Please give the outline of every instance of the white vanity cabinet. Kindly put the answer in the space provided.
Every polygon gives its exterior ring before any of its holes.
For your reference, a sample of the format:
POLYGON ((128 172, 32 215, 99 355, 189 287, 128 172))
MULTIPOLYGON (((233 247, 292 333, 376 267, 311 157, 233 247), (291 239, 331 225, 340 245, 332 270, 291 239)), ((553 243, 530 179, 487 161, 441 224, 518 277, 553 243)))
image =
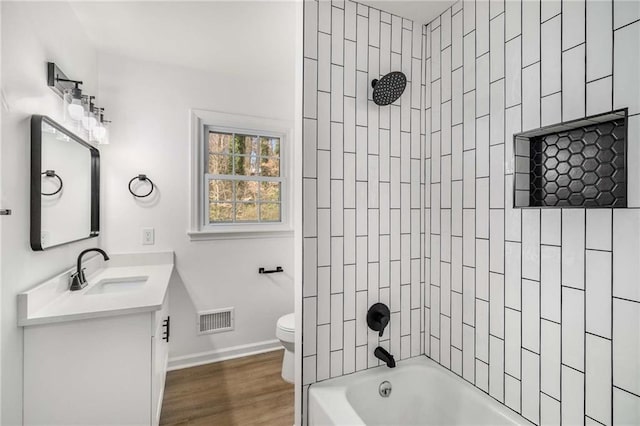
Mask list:
POLYGON ((87 288, 77 291, 69 291, 69 276, 75 269, 71 269, 18 296, 18 324, 23 327, 24 347, 24 399, 23 424, 29 426, 72 425, 83 426, 114 425, 141 426, 158 425, 159 421, 167 366, 170 331, 168 284, 173 271, 173 253, 147 253, 142 254, 112 255, 108 266, 93 260, 87 261, 88 271, 94 262, 93 273, 89 276, 87 288))
POLYGON ((165 322, 168 318, 168 302, 166 298, 161 310, 156 311, 56 323, 26 327, 24 331, 24 425, 157 425, 159 421, 168 355, 168 343, 163 338, 165 334, 165 322))

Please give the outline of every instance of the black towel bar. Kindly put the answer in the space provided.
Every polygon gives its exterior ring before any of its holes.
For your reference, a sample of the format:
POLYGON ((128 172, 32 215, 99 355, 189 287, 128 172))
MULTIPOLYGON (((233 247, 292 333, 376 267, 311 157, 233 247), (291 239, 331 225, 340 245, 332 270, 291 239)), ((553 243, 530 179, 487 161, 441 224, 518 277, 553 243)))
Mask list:
POLYGON ((284 269, 281 267, 279 266, 275 268, 277 269, 271 270, 267 270, 263 267, 260 267, 259 270, 259 274, 266 274, 279 273, 284 272, 284 269))

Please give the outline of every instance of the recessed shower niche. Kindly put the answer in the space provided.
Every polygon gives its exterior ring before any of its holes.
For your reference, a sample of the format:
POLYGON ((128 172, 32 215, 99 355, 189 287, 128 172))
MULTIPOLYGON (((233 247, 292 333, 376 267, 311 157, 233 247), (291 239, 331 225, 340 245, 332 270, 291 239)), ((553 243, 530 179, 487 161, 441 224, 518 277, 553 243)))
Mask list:
POLYGON ((627 108, 608 113, 528 131, 514 135, 515 172, 514 187, 514 208, 541 207, 619 208, 627 206, 627 108))

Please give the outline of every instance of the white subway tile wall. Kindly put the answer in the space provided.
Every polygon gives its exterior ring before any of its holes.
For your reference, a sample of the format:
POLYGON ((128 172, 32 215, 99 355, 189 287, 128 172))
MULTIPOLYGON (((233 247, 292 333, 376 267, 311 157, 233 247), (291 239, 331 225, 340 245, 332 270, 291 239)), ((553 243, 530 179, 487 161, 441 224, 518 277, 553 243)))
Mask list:
MULTIPOLYGON (((638 424, 640 420, 640 284, 640 211, 636 202, 627 209, 513 209, 513 133, 629 106, 630 122, 640 121, 640 84, 638 80, 640 13, 637 1, 568 1, 510 0, 493 3, 463 0, 461 12, 451 8, 427 26, 427 33, 458 46, 459 31, 437 24, 445 17, 463 28, 462 65, 451 66, 444 46, 431 51, 424 70, 432 76, 431 93, 441 81, 460 81, 444 75, 445 70, 462 68, 463 101, 462 128, 462 171, 456 171, 435 132, 431 136, 431 194, 438 194, 438 201, 452 198, 444 191, 462 190, 462 246, 463 258, 462 289, 462 347, 442 348, 449 340, 434 338, 425 350, 426 355, 461 350, 462 372, 451 370, 536 424, 638 424), (462 176, 462 187, 437 184, 450 176, 462 176)), ((448 300, 449 277, 441 276, 446 270, 428 261, 424 267, 431 267, 431 287, 439 289, 439 297, 428 300, 432 325, 446 317, 448 311, 437 303, 448 300)), ((434 112, 446 108, 446 100, 426 108, 432 131, 448 135, 450 123, 434 112)), ((629 160, 629 192, 640 191, 640 156, 633 154, 629 160)), ((446 258, 436 250, 452 246, 444 238, 457 238, 433 228, 429 231, 441 241, 431 249, 430 260, 446 258)), ((430 217, 444 217, 445 204, 431 202, 430 217)), ((630 147, 640 141, 629 139, 630 147)))
MULTIPOLYGON (((424 314, 425 248, 432 248, 425 231, 431 228, 426 185, 432 181, 424 160, 426 143, 432 141, 425 121, 426 85, 424 53, 427 41, 426 27, 415 25, 407 19, 347 0, 343 3, 324 1, 304 1, 304 89, 303 204, 304 239, 303 368, 304 385, 378 366, 381 362, 372 355, 378 345, 389 350, 398 360, 424 354, 425 329, 429 330, 424 314), (401 98, 391 105, 380 107, 373 102, 371 81, 391 71, 403 71, 407 77, 407 87, 401 98), (366 313, 371 304, 381 301, 391 308, 391 322, 381 338, 366 326, 366 313)), ((441 267, 451 277, 451 230, 455 229, 460 241, 455 247, 455 270, 459 277, 454 284, 459 296, 451 298, 451 285, 441 295, 447 299, 447 317, 454 317, 452 322, 433 322, 446 330, 447 346, 462 347, 462 198, 455 198, 456 227, 452 229, 452 189, 462 184, 460 175, 452 182, 450 160, 447 167, 437 168, 436 173, 446 172, 449 177, 442 181, 447 197, 446 237, 442 240, 448 247, 441 267)), ((446 71, 448 82, 434 99, 440 105, 442 95, 449 98, 442 115, 447 121, 448 158, 452 160, 451 145, 455 146, 456 174, 462 171, 462 130, 452 133, 451 96, 456 103, 455 121, 462 123, 462 74, 453 80, 450 66, 446 71), (452 93, 452 82, 456 83, 456 91, 452 93)), ((462 21, 458 18, 452 23, 450 15, 446 35, 434 48, 440 53, 441 44, 462 63, 462 21), (453 29, 460 36, 452 47, 451 36, 453 29)), ((457 371, 462 372, 461 350, 454 355, 449 349, 442 359, 456 358, 457 371)), ((433 250, 440 254, 439 244, 433 250)))
POLYGON ((640 122, 640 87, 637 45, 640 28, 640 6, 634 1, 461 0, 426 26, 347 0, 342 8, 325 1, 305 1, 303 202, 304 262, 303 385, 379 365, 372 353, 377 344, 389 349, 399 359, 425 354, 536 424, 640 424, 640 284, 640 195, 640 156, 629 139, 629 209, 513 209, 513 133, 628 106, 632 139, 640 122), (385 108, 372 103, 370 80, 395 69, 407 73, 408 85, 400 100, 385 108), (366 308, 378 300, 390 305, 392 322, 381 338, 366 328, 366 308))

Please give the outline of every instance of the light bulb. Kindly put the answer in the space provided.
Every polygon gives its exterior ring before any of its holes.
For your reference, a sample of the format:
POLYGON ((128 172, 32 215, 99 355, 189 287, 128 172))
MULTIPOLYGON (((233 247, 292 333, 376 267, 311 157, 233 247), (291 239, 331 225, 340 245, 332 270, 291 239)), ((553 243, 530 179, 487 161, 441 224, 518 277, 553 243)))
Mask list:
POLYGON ((109 143, 109 130, 106 126, 102 125, 101 127, 103 130, 103 134, 101 138, 98 138, 98 141, 100 145, 108 145, 109 143))
POLYGON ((70 91, 66 90, 64 93, 63 98, 62 112, 63 116, 63 122, 66 124, 71 124, 72 120, 69 114, 69 107, 72 102, 73 99, 70 91))
POLYGON ((95 139, 99 142, 101 142, 106 135, 107 131, 106 132, 106 128, 102 123, 98 123, 93 129, 93 135, 95 139))
POLYGON ((69 115, 73 120, 80 121, 84 116, 84 107, 83 107, 80 99, 76 99, 74 98, 70 104, 68 106, 68 111, 69 115))
POLYGON ((84 115, 82 118, 82 124, 85 129, 89 131, 93 130, 96 127, 97 121, 95 117, 92 113, 87 114, 89 115, 84 115))

